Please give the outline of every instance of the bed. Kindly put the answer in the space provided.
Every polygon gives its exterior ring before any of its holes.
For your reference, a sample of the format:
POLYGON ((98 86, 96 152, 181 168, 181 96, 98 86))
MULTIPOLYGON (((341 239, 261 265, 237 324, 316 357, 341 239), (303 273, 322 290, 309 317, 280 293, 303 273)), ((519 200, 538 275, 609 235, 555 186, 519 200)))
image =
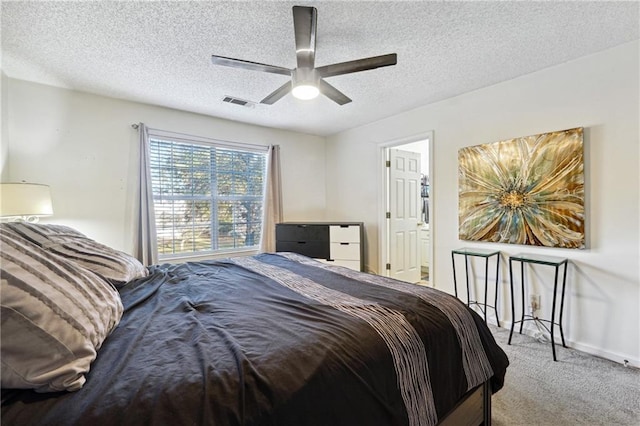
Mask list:
POLYGON ((437 290, 329 265, 294 253, 274 253, 212 261, 156 265, 146 268, 125 254, 102 245, 69 228, 56 225, 0 224, 2 261, 2 423, 10 425, 143 425, 435 425, 490 424, 490 396, 503 386, 508 360, 479 316, 454 297, 437 290), (43 302, 43 285, 63 289, 69 280, 80 295, 70 306, 68 293, 63 301, 43 302), (47 353, 55 345, 62 345, 81 360, 47 353), (69 332, 51 324, 65 316, 62 328, 76 321, 69 332), (91 333, 81 327, 94 322, 91 333), (83 314, 91 320, 78 320, 83 314))

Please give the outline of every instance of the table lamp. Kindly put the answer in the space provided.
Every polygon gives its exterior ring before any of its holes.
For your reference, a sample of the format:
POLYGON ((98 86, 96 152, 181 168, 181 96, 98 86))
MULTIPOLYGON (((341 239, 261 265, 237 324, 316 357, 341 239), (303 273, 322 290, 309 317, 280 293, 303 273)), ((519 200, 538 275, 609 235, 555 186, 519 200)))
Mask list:
POLYGON ((22 182, 24 183, 0 183, 0 217, 16 221, 24 221, 34 223, 38 222, 40 216, 49 216, 53 214, 50 187, 46 185, 22 182))

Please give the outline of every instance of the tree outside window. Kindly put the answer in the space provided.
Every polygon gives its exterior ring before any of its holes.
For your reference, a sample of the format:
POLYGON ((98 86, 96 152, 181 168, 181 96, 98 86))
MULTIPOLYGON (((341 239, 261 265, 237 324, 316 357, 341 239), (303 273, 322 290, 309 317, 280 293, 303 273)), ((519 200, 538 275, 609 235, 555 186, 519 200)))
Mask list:
POLYGON ((260 244, 266 168, 266 153, 246 151, 196 143, 191 144, 152 137, 150 141, 151 172, 159 256, 198 254, 256 248, 260 244))

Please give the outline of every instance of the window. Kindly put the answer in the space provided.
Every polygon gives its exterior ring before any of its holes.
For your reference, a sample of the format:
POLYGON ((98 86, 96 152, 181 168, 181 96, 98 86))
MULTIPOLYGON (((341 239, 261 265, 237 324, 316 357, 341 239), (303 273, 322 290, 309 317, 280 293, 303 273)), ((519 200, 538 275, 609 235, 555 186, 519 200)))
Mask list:
POLYGON ((160 258, 259 248, 262 231, 262 219, 266 174, 266 147, 260 152, 239 146, 218 145, 150 135, 150 167, 156 224, 158 251, 160 258))

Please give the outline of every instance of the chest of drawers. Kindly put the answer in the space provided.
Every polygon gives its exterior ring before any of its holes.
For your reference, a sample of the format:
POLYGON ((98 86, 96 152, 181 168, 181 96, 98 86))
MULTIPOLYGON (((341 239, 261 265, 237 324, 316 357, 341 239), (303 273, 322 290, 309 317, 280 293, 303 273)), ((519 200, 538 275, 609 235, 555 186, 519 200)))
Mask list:
POLYGON ((360 271, 364 271, 364 231, 362 222, 288 222, 276 224, 276 251, 281 252, 287 251, 302 254, 328 263, 346 267, 360 271))

